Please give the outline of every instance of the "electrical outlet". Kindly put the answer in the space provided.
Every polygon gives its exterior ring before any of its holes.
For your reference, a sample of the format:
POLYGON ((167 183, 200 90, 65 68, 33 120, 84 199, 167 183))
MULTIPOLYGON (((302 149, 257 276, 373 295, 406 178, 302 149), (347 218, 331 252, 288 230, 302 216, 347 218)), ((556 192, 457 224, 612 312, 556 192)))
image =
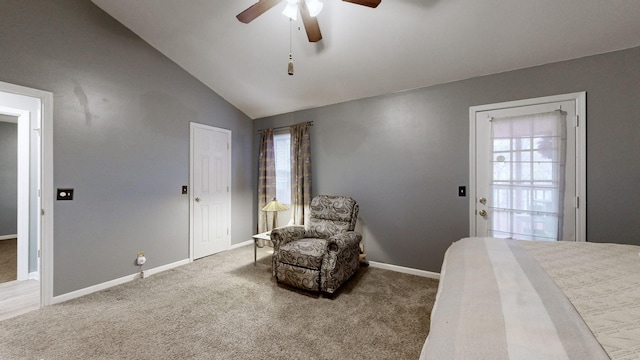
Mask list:
POLYGON ((146 260, 144 253, 145 252, 138 252, 137 254, 136 263, 139 266, 143 266, 141 265, 145 264, 146 260))

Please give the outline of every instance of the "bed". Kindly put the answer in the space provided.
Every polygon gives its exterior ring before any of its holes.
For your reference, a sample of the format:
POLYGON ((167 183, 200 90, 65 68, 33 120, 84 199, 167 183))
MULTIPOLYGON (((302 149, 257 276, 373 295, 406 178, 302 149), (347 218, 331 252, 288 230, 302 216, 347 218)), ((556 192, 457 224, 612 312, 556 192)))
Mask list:
POLYGON ((438 360, 459 359, 581 359, 640 359, 640 246, 615 244, 560 242, 538 242, 488 238, 466 238, 453 243, 445 254, 437 297, 431 316, 430 332, 421 352, 420 359, 438 360))

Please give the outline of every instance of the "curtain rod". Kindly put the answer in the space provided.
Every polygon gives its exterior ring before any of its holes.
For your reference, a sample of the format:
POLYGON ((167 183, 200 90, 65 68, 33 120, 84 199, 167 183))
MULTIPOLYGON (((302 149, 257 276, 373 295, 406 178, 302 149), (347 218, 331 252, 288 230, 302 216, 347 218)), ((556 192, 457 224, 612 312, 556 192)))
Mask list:
MULTIPOLYGON (((273 128, 271 129, 275 131, 289 128, 294 125, 288 125, 286 126, 282 126, 273 128)), ((309 126, 313 126, 313 121, 306 122, 309 126)), ((263 130, 265 130, 266 129, 261 129, 256 132, 259 133, 263 130)), ((296 125, 298 124, 293 124, 296 125)))

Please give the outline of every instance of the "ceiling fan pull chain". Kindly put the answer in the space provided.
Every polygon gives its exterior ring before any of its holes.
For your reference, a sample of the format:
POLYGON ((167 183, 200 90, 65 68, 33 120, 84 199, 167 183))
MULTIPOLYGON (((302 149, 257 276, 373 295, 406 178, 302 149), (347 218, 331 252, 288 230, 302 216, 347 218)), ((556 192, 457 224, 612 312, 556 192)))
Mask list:
POLYGON ((292 76, 293 74, 294 76, 294 67, 292 59, 292 55, 290 52, 289 56, 288 69, 288 74, 292 76))
POLYGON ((292 20, 290 17, 290 49, 288 67, 288 74, 291 76, 295 75, 294 74, 294 67, 292 57, 292 20))

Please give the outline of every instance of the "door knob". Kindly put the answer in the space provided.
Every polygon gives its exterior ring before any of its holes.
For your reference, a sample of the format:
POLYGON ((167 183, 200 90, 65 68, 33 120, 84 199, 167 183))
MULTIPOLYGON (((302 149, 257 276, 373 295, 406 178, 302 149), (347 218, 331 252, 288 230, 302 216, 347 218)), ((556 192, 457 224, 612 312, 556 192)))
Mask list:
POLYGON ((483 217, 485 217, 487 214, 486 210, 480 210, 478 214, 483 217))
POLYGON ((479 202, 484 205, 485 203, 486 205, 487 199, 483 197, 479 199, 479 202))
POLYGON ((196 202, 200 202, 202 200, 198 197, 196 197, 195 200, 196 202))

